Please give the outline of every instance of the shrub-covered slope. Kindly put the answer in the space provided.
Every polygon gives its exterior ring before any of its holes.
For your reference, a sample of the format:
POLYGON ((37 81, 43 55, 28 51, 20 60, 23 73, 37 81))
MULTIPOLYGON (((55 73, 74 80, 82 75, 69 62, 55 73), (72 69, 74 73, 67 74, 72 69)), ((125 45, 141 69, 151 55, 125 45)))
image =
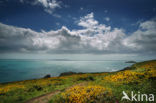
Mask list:
MULTIPOLYGON (((122 91, 124 91, 129 94, 130 94, 132 90, 134 93, 141 93, 152 94, 156 95, 156 60, 151 60, 153 61, 148 61, 137 63, 133 65, 129 68, 121 71, 108 73, 98 73, 74 74, 65 76, 57 77, 45 78, 33 80, 29 80, 16 82, 0 84, 0 103, 22 103, 26 102, 32 98, 45 94, 59 90, 60 92, 49 99, 49 103, 116 103, 130 103, 133 101, 125 100, 121 100, 122 96, 123 96, 122 91)), ((142 101, 143 102, 147 103, 145 102, 147 101, 142 101)))

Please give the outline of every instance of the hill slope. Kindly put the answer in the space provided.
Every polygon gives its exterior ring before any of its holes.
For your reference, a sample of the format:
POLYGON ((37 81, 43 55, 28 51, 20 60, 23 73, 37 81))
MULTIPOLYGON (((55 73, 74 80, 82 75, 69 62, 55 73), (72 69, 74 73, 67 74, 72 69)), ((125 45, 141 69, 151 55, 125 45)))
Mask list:
MULTIPOLYGON (((156 95, 156 60, 151 60, 153 61, 148 61, 137 63, 133 65, 129 68, 121 71, 109 73, 96 73, 90 74, 92 73, 80 74, 74 74, 66 76, 57 77, 45 78, 33 80, 28 80, 24 81, 1 84, 0 85, 0 103, 23 103, 30 100, 32 98, 37 97, 41 95, 46 94, 51 92, 60 91, 60 92, 51 97, 47 102, 52 103, 65 103, 63 102, 72 103, 111 103, 118 102, 129 103, 132 101, 126 100, 121 100, 122 96, 123 96, 122 92, 124 91, 128 94, 131 94, 132 90, 135 93, 140 93, 152 94, 156 95)), ((146 101, 142 101, 144 102, 146 103, 146 101)))

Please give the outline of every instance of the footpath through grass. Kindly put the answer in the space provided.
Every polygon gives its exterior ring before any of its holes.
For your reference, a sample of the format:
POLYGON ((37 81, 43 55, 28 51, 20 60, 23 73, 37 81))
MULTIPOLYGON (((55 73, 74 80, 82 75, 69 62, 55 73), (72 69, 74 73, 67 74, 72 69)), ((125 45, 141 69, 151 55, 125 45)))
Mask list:
MULTIPOLYGON (((23 103, 31 98, 39 96, 53 91, 60 90, 61 92, 50 99, 49 103, 116 103, 130 103, 134 101, 125 100, 121 101, 122 95, 123 97, 122 91, 124 91, 130 95, 132 91, 137 94, 140 93, 152 94, 156 95, 156 61, 154 60, 152 61, 148 61, 134 64, 128 69, 116 72, 108 73, 80 74, 75 74, 66 76, 56 77, 46 78, 34 80, 29 80, 17 82, 8 83, 4 84, 0 84, 0 103, 23 103), (79 85, 79 84, 83 84, 84 85, 79 85)), ((143 101, 140 103, 149 103, 149 101, 143 101)))

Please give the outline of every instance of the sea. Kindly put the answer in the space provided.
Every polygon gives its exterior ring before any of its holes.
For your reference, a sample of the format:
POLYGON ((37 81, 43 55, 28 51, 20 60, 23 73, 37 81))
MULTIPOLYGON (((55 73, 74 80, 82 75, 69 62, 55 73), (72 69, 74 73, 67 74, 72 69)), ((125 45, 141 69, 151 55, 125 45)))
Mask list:
POLYGON ((97 72, 109 72, 116 71, 120 70, 124 68, 132 65, 132 63, 126 63, 125 64, 126 60, 67 60, 61 59, 63 60, 58 59, 54 60, 30 60, 28 59, 24 60, 12 59, 6 60, 0 60, 0 83, 17 81, 34 79, 41 78, 42 78, 46 75, 49 74, 53 77, 61 75, 59 74, 65 72, 71 72, 69 71, 76 72, 92 73, 97 72))

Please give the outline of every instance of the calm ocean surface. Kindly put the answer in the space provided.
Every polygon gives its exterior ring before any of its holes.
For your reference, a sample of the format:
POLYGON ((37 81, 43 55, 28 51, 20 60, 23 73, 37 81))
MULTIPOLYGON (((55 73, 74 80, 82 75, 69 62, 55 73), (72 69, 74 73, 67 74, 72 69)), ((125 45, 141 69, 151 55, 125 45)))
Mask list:
POLYGON ((47 74, 51 74, 51 76, 59 76, 60 73, 65 72, 71 71, 76 72, 105 72, 116 71, 124 68, 125 67, 132 65, 133 64, 127 63, 126 64, 124 60, 99 61, 77 61, 59 60, 0 60, 0 82, 7 82, 25 80, 30 79, 41 78, 45 76, 47 74))

